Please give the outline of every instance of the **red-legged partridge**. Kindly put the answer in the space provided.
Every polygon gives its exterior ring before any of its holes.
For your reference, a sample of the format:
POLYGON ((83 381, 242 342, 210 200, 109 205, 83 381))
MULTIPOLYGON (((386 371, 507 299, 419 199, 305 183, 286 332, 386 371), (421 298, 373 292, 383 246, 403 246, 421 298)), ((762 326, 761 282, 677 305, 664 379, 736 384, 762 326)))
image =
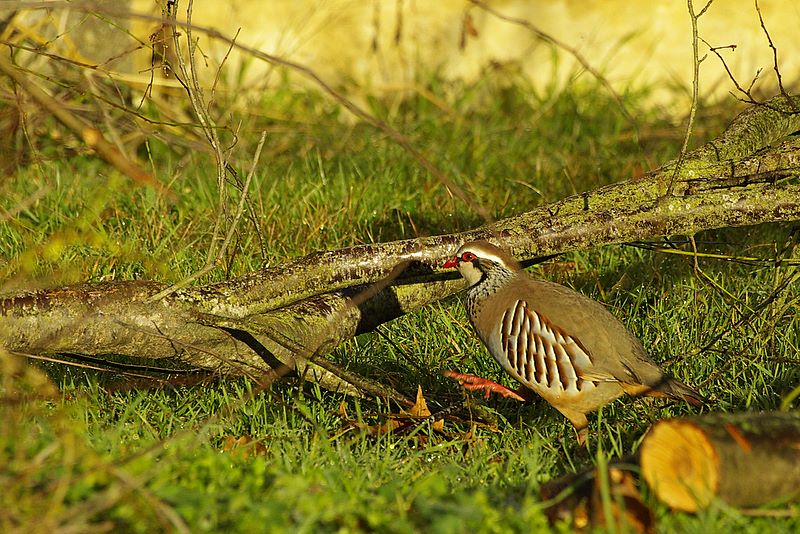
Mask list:
MULTIPOLYGON (((443 267, 456 267, 469 284, 466 297, 466 305, 470 321, 488 350, 506 372, 527 388, 540 395, 572 422, 578 433, 579 442, 583 443, 588 422, 586 415, 625 394, 658 396, 684 400, 696 406, 703 405, 703 397, 686 385, 666 375, 647 355, 641 343, 603 305, 564 286, 531 278, 511 256, 501 249, 485 241, 465 243, 443 267)), ((519 395, 498 384, 479 377, 451 372, 447 375, 460 380, 468 389, 484 389, 520 399, 519 395)))

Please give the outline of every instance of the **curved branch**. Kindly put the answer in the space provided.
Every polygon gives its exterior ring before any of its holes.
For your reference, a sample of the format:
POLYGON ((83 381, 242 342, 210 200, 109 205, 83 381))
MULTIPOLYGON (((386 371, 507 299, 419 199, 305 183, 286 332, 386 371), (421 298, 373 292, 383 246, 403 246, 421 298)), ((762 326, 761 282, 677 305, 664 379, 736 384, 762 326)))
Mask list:
POLYGON ((424 284, 402 284, 386 288, 370 299, 358 298, 370 289, 365 286, 358 286, 310 298, 268 313, 253 315, 242 321, 201 313, 170 297, 151 304, 150 298, 165 288, 164 284, 142 281, 126 281, 89 284, 26 293, 0 298, 0 345, 11 351, 38 354, 66 353, 70 354, 117 355, 145 359, 163 359, 197 368, 211 369, 224 374, 248 375, 259 381, 274 379, 292 370, 304 378, 330 389, 354 395, 365 393, 406 401, 402 395, 386 387, 348 372, 321 357, 340 343, 389 320, 453 293, 464 286, 460 278, 424 284))
POLYGON ((511 249, 519 257, 528 258, 595 246, 645 239, 667 234, 692 233, 713 228, 753 224, 775 220, 793 220, 797 197, 796 187, 789 183, 773 184, 782 176, 798 169, 800 148, 797 141, 790 141, 770 152, 744 157, 800 128, 800 115, 788 113, 792 104, 777 96, 766 105, 753 107, 740 114, 719 138, 689 153, 676 173, 674 161, 638 179, 609 185, 587 194, 573 196, 550 205, 467 232, 313 253, 275 268, 264 269, 232 281, 180 291, 175 297, 191 306, 197 306, 212 314, 234 318, 265 312, 314 295, 359 284, 370 283, 382 277, 398 263, 408 261, 413 263, 402 277, 412 278, 441 272, 441 265, 461 243, 474 239, 495 239, 511 249), (673 183, 671 196, 663 200, 664 184, 673 183), (774 216, 766 199, 776 202, 774 216), (739 199, 731 203, 731 192, 739 199))
POLYGON ((117 354, 143 358, 169 358, 192 366, 258 377, 278 377, 290 368, 326 387, 356 394, 363 392, 408 401, 402 395, 364 378, 353 375, 320 358, 338 344, 391 319, 449 295, 463 287, 462 281, 440 267, 458 245, 468 239, 486 238, 507 246, 520 258, 679 234, 693 234, 707 229, 800 219, 800 139, 793 139, 747 157, 732 157, 771 144, 787 132, 800 129, 799 115, 773 115, 780 101, 741 114, 721 138, 689 154, 676 173, 674 161, 640 179, 608 185, 469 232, 315 253, 272 269, 264 269, 233 281, 183 290, 154 303, 148 300, 165 287, 162 283, 135 281, 85 285, 0 297, 0 344, 13 351, 43 353, 117 354), (411 265, 396 277, 386 275, 404 261, 411 265), (663 185, 676 176, 671 196, 663 197, 663 185), (745 125, 752 124, 762 137, 752 136, 745 125), (779 119, 773 126, 763 116, 779 119))

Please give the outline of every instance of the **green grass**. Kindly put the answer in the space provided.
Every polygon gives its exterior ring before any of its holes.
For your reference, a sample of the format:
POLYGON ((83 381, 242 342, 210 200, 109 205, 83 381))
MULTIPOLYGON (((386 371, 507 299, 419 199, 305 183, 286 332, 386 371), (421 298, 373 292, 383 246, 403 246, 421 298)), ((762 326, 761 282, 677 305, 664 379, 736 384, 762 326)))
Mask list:
MULTIPOLYGON (((495 532, 544 530, 547 522, 538 493, 542 483, 603 459, 635 452, 647 427, 659 418, 692 413, 686 406, 627 399, 614 402, 592 418, 589 450, 578 449, 568 422, 543 402, 525 406, 506 400, 474 398, 470 405, 495 426, 447 423, 443 435, 422 421, 407 432, 376 435, 350 428, 348 419, 379 425, 396 406, 347 398, 289 379, 257 393, 242 379, 222 379, 198 386, 139 390, 101 374, 49 365, 43 367, 59 388, 46 399, 0 404, 0 526, 27 531, 66 529, 152 532, 185 524, 192 531, 266 531, 495 532), (229 440, 245 436, 249 445, 230 450, 229 440)), ((231 256, 202 282, 226 279, 320 249, 464 230, 482 223, 481 218, 451 196, 408 155, 370 127, 340 120, 337 108, 312 94, 282 90, 264 98, 262 116, 246 117, 233 164, 244 174, 261 131, 270 132, 250 196, 256 220, 242 220, 231 256), (255 227, 265 239, 263 251, 255 227)), ((596 86, 536 98, 521 84, 496 88, 487 80, 482 86, 455 88, 432 82, 431 90, 450 107, 445 111, 420 96, 395 107, 372 101, 376 112, 410 135, 416 145, 497 217, 509 216, 568 195, 631 176, 676 155, 683 131, 655 110, 642 109, 640 94, 625 97, 642 126, 642 142, 637 144, 615 104, 596 86), (673 136, 649 135, 657 129, 675 132, 673 136)), ((535 267, 533 273, 571 286, 609 306, 671 372, 711 397, 715 409, 730 411, 776 409, 800 379, 797 284, 739 325, 791 270, 701 260, 701 268, 716 287, 694 274, 690 258, 616 246, 565 255, 555 265, 535 267)), ((0 208, 11 210, 44 185, 51 188, 43 198, 0 225, 0 291, 90 281, 132 279, 179 280, 202 267, 210 241, 217 199, 213 166, 205 154, 151 140, 148 147, 157 176, 180 195, 174 205, 129 182, 94 159, 53 148, 47 158, 0 182, 0 208)), ((450 368, 506 380, 470 330, 459 297, 398 319, 337 348, 331 357, 343 365, 412 394, 420 384, 433 411, 463 402, 464 394, 440 374, 450 368)), ((660 531, 721 532, 798 531, 800 519, 753 518, 719 505, 697 516, 671 513, 646 494, 658 517, 660 531)), ((788 224, 718 231, 697 236, 703 250, 773 257, 790 233, 788 224)), ((45 395, 36 374, 15 381, 45 395)), ((725 122, 701 122, 702 137, 719 132, 725 122)))

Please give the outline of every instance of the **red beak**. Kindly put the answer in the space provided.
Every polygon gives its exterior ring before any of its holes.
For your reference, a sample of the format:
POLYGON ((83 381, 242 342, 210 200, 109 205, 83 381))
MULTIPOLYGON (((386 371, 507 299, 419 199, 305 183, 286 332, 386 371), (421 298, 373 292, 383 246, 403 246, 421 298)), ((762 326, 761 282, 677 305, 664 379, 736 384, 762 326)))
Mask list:
POLYGON ((443 268, 454 268, 458 266, 458 258, 459 257, 455 256, 454 257, 450 259, 446 262, 444 263, 443 268))

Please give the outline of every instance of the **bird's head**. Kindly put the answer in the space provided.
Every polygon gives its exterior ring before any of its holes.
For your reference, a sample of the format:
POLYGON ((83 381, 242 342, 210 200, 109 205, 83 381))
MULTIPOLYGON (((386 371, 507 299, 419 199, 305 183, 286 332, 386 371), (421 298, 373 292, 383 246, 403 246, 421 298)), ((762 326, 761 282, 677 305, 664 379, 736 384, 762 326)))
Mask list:
POLYGON ((442 267, 447 268, 456 267, 462 276, 466 279, 470 287, 474 286, 484 279, 495 274, 509 275, 521 269, 518 262, 502 249, 486 241, 472 241, 461 246, 454 257, 447 261, 442 267))

